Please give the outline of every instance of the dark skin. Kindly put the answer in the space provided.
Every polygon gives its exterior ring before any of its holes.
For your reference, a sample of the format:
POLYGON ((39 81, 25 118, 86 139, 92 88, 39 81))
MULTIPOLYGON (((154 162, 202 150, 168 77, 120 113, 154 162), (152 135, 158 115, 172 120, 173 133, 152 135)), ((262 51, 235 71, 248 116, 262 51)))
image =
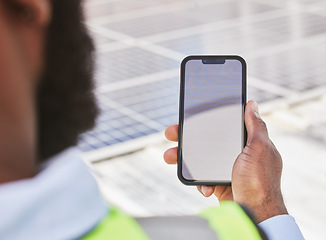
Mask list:
MULTIPOLYGON (((0 183, 4 183, 34 177, 38 172, 41 154, 47 158, 69 146, 74 145, 80 132, 84 131, 91 126, 96 114, 96 110, 93 106, 91 97, 86 103, 80 104, 79 95, 84 100, 87 92, 91 90, 90 80, 85 77, 84 86, 75 97, 75 102, 71 105, 73 110, 80 106, 84 106, 81 112, 85 113, 85 105, 90 106, 87 116, 91 116, 89 120, 67 135, 63 130, 58 138, 62 142, 65 136, 68 136, 66 143, 55 148, 51 149, 58 141, 51 142, 47 140, 40 142, 49 144, 40 151, 39 136, 44 131, 39 128, 38 100, 37 93, 39 85, 44 81, 41 76, 44 71, 46 37, 52 17, 52 0, 0 0, 0 133, 0 183)), ((219 186, 211 187, 203 186, 199 187, 200 192, 207 197, 214 193, 220 200, 233 200, 239 203, 244 204, 251 208, 259 222, 276 215, 287 213, 282 197, 280 187, 280 181, 282 166, 282 160, 275 147, 270 140, 265 125, 259 116, 257 106, 249 101, 245 116, 245 120, 248 131, 248 142, 246 147, 235 162, 232 178, 232 188, 219 186)), ((78 114, 69 114, 72 109, 68 109, 67 119, 62 112, 62 123, 66 123, 69 118, 71 124, 64 127, 67 131, 73 129, 80 118, 78 114)), ((177 124, 166 129, 166 137, 172 141, 178 141, 177 124)), ((176 148, 168 150, 165 154, 165 161, 170 164, 176 164, 176 148)), ((71 90, 67 87, 66 91, 70 97, 78 85, 71 84, 71 90)), ((64 128, 60 127, 53 132, 49 132, 45 137, 51 141, 53 134, 64 128)), ((50 125, 43 130, 51 130, 55 125, 50 125)), ((68 72, 69 79, 77 74, 68 72)), ((64 96, 60 95, 55 101, 59 101, 64 96)), ((59 19, 65 19, 60 14, 59 19)), ((48 109, 47 104, 43 109, 48 109)), ((82 73, 78 79, 82 79, 82 73)), ((64 34, 69 34, 69 30, 64 34)), ((75 66, 79 66, 77 61, 75 66)), ((68 12, 68 16, 72 13, 68 12)))
POLYGON ((44 38, 47 25, 51 16, 49 2, 48 0, 21 0, 17 2, 26 7, 29 12, 18 16, 8 8, 6 1, 0 1, 0 90, 0 130, 1 134, 0 141, 0 183, 31 177, 37 173, 37 163, 36 159, 37 151, 36 136, 37 132, 36 125, 35 92, 38 82, 39 76, 42 70, 42 64, 44 45, 44 38))
MULTIPOLYGON (((210 197, 213 193, 220 201, 231 200, 249 207, 252 211, 258 223, 271 217, 282 214, 288 214, 282 197, 281 188, 282 158, 269 137, 265 123, 261 118, 258 112, 258 105, 253 101, 249 101, 246 107, 245 116, 245 122, 248 134, 247 144, 240 155, 236 158, 232 173, 232 187, 228 186, 200 186, 196 188, 206 197, 210 197)), ((167 164, 177 164, 177 147, 166 150, 164 157, 167 164)), ((165 135, 168 140, 178 142, 178 125, 173 125, 166 128, 165 135)))
POLYGON ((0 183, 32 177, 37 174, 40 163, 69 147, 76 145, 81 134, 94 126, 98 110, 94 96, 93 65, 94 49, 92 41, 84 25, 83 14, 80 0, 0 0, 0 128, 1 132, 0 141, 0 183))

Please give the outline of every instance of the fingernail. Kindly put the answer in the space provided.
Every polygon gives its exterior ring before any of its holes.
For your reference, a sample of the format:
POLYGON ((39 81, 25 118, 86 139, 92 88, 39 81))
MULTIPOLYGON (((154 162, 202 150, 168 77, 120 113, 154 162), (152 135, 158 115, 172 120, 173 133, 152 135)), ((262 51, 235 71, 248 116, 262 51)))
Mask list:
POLYGON ((208 187, 206 186, 202 186, 201 189, 202 192, 205 197, 207 197, 208 191, 208 187))
POLYGON ((258 114, 258 103, 257 105, 256 101, 252 101, 252 105, 253 111, 257 112, 258 114))
POLYGON ((254 100, 252 103, 252 108, 256 116, 256 117, 260 118, 259 112, 258 105, 254 100))

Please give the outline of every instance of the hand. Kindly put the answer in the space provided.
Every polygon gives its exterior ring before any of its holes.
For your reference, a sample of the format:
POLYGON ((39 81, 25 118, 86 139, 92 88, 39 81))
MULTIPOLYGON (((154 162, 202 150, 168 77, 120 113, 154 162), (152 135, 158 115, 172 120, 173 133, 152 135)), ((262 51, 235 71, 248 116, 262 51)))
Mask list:
MULTIPOLYGON (((230 186, 197 186, 198 191, 204 196, 207 197, 211 196, 214 193, 219 200, 219 201, 232 200, 233 200, 232 190, 230 186)), ((167 150, 164 154, 164 159, 167 164, 176 164, 177 162, 177 153, 178 149, 179 148, 175 147, 167 150)), ((176 142, 178 141, 178 125, 170 125, 165 131, 165 135, 168 140, 176 142)))
MULTIPOLYGON (((269 138, 266 125, 259 115, 258 110, 258 105, 253 101, 248 101, 245 112, 245 122, 248 135, 247 144, 240 155, 237 158, 234 164, 232 174, 232 187, 218 186, 213 187, 205 186, 199 186, 198 190, 206 197, 210 196, 214 193, 218 197, 219 201, 228 200, 233 200, 238 203, 245 205, 251 209, 257 221, 260 222, 274 216, 287 213, 282 197, 280 183, 282 168, 282 160, 280 155, 274 145, 269 138)), ((171 148, 166 151, 164 155, 165 161, 169 164, 176 164, 177 160, 177 148, 171 148)), ((178 141, 178 125, 172 125, 166 129, 165 134, 167 139, 173 141, 178 141)))

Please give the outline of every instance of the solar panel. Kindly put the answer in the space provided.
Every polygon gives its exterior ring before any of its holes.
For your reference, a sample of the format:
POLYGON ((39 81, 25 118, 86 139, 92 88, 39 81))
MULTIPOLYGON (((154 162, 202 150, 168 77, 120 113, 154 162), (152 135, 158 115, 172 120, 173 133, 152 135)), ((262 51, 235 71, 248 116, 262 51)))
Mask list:
POLYGON ((147 1, 143 0, 135 2, 130 0, 116 1, 96 1, 86 2, 89 6, 87 13, 89 26, 97 47, 96 72, 95 77, 97 84, 96 92, 101 112, 94 129, 82 136, 79 146, 85 153, 137 139, 162 131, 165 127, 178 122, 179 63, 186 54, 241 54, 248 62, 248 97, 261 103, 266 103, 288 98, 292 94, 310 91, 326 85, 325 51, 326 35, 326 5, 321 1, 293 1, 289 2, 281 0, 245 1, 240 0, 230 1, 215 1, 207 0, 190 2, 186 1, 147 1))

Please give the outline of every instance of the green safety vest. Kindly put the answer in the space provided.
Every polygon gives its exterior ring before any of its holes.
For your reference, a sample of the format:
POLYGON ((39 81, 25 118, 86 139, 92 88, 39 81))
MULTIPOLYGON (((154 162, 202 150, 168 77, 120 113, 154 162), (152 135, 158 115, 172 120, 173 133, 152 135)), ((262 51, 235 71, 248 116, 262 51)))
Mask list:
MULTIPOLYGON (((232 201, 221 202, 220 207, 215 207, 209 208, 198 215, 207 220, 211 229, 214 230, 219 240, 238 240, 240 239, 261 240, 262 238, 255 224, 251 220, 242 208, 242 207, 232 201)), ((117 209, 116 208, 112 208, 107 216, 89 233, 80 239, 83 240, 148 240, 150 239, 146 233, 135 219, 126 215, 117 209)))

